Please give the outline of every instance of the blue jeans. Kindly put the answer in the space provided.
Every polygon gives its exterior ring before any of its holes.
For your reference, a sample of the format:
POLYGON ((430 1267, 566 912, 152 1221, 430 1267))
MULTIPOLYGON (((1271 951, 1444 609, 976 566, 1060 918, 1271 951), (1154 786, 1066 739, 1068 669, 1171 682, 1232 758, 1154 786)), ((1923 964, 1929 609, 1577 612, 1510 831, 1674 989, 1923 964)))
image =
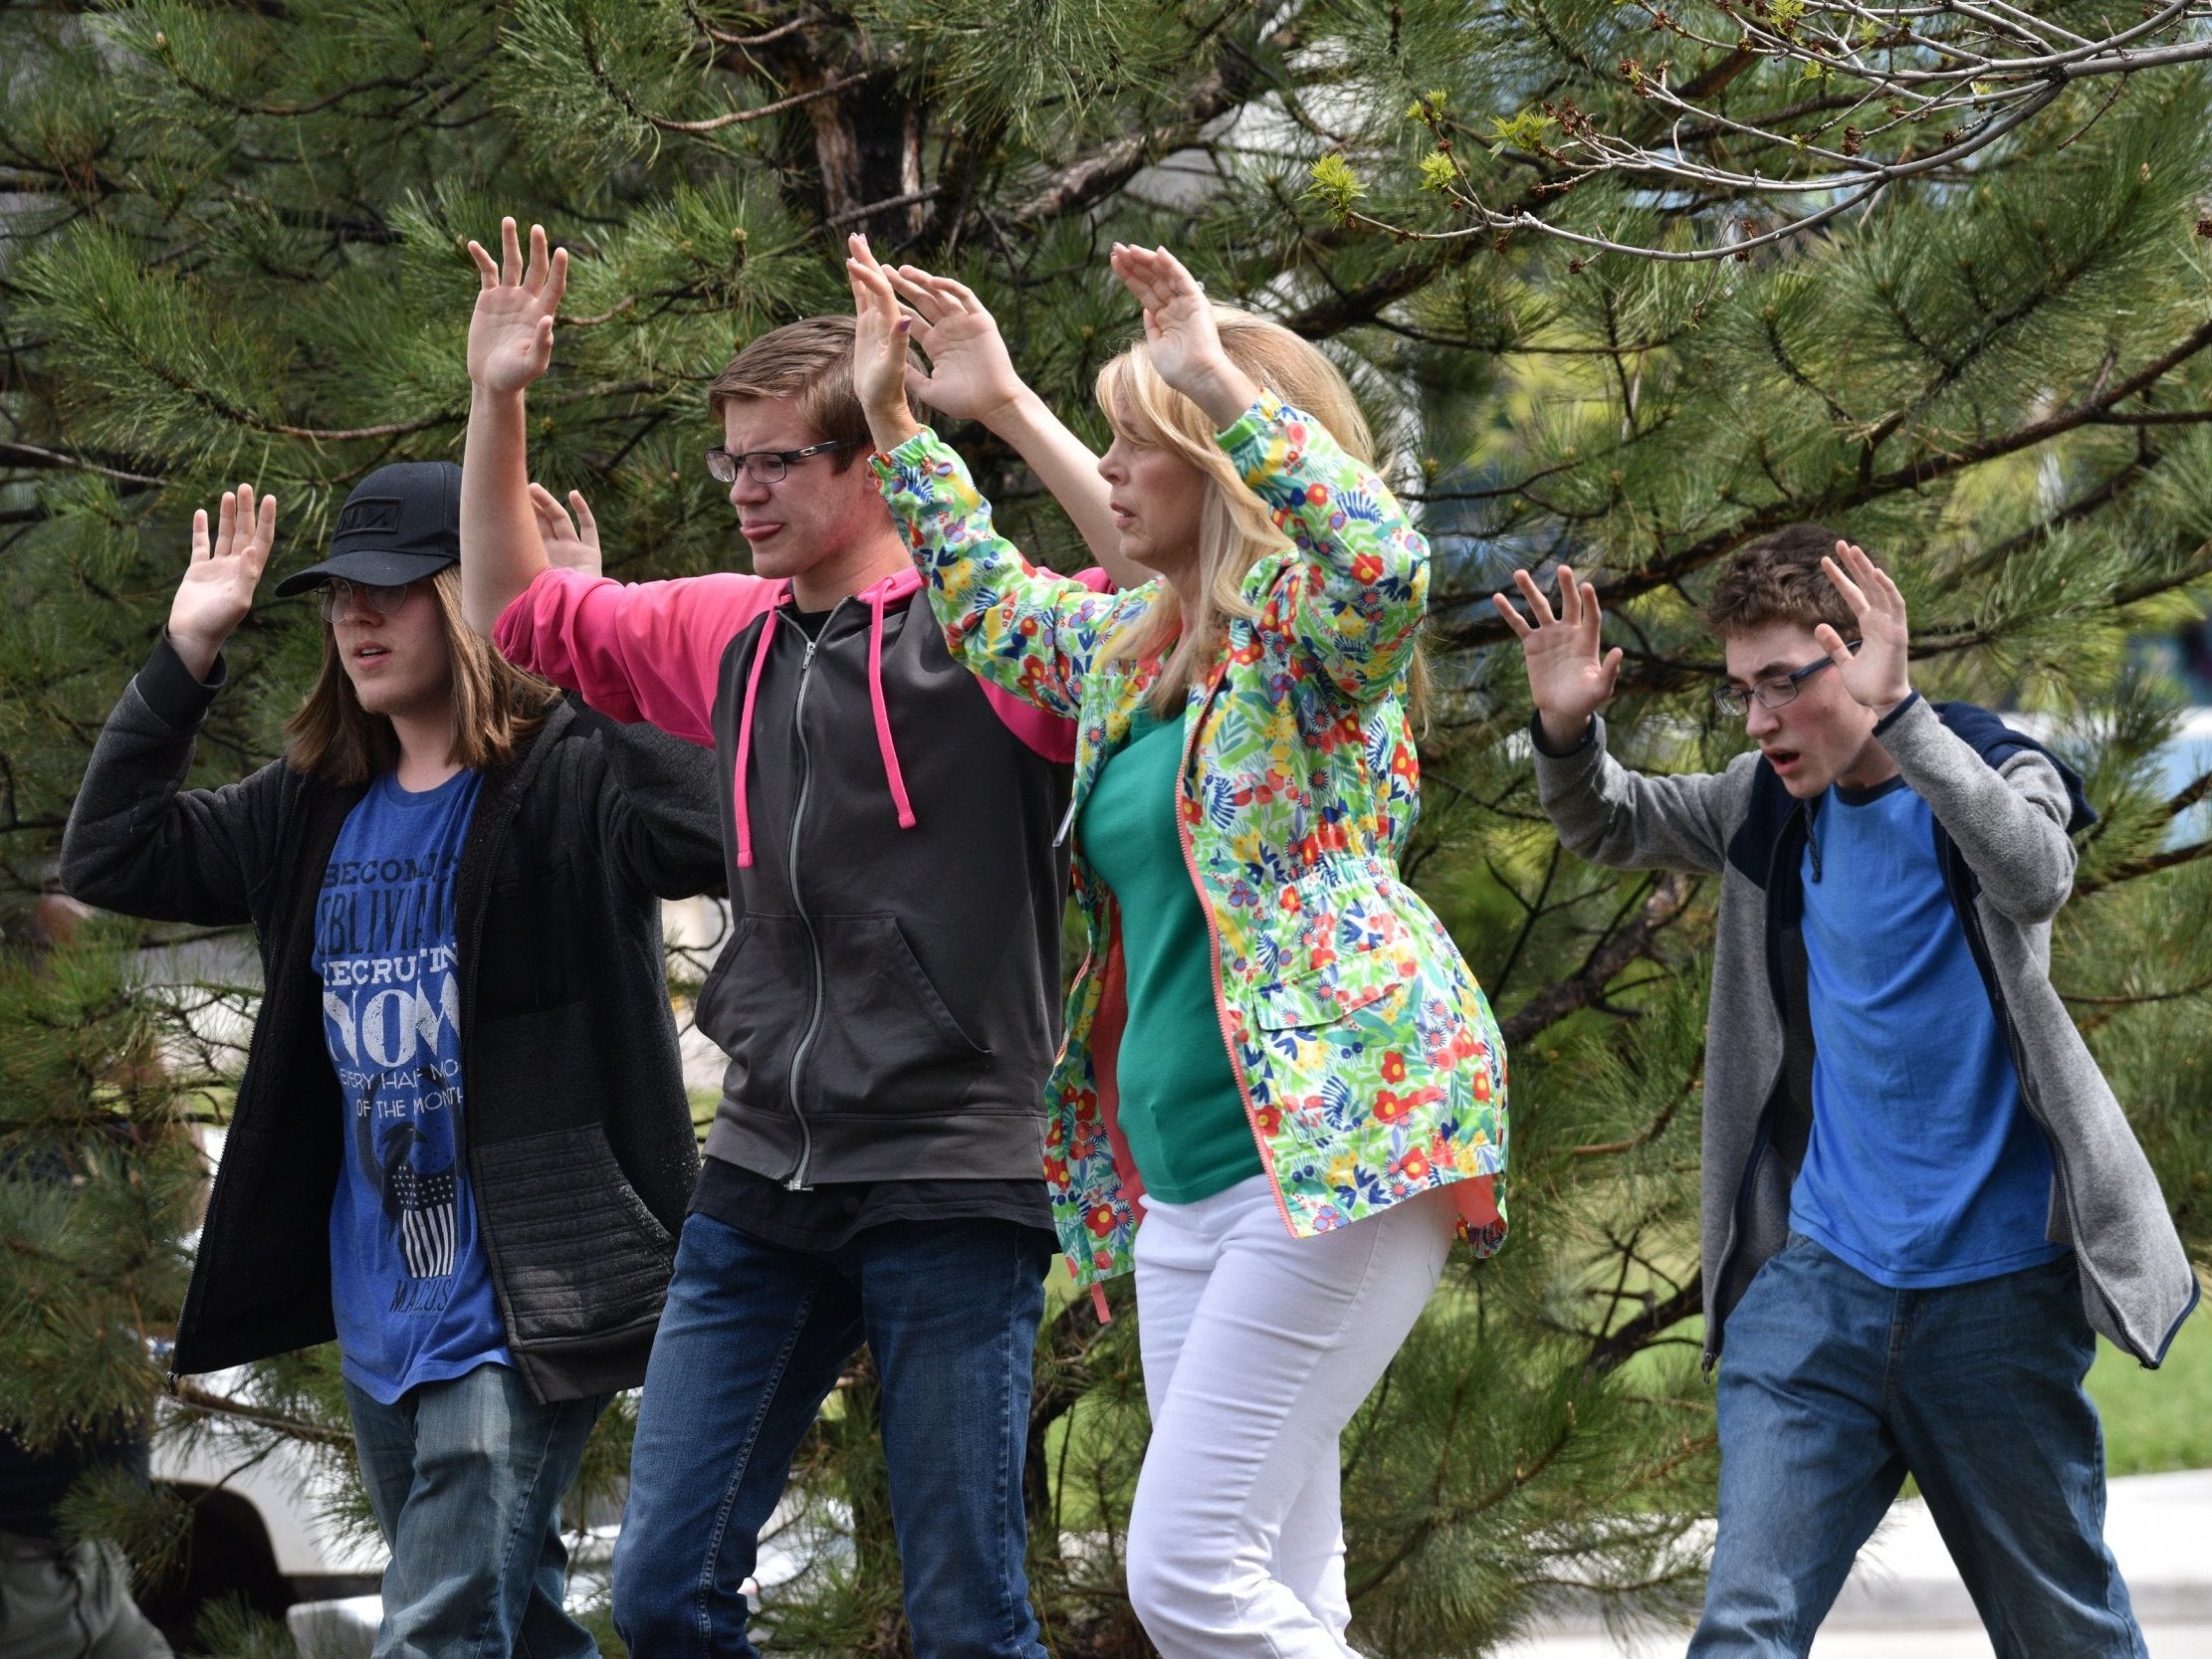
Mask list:
POLYGON ((1022 1484, 1033 1349, 1052 1247, 1047 1235, 1003 1221, 891 1222, 864 1230, 843 1246, 816 1254, 778 1249, 696 1212, 686 1220, 647 1374, 633 1450, 629 1501, 614 1560, 614 1620, 634 1659, 756 1659, 742 1584, 755 1568, 759 1534, 782 1495, 792 1457, 845 1363, 865 1339, 882 1383, 881 1427, 907 1615, 917 1659, 1045 1659, 1027 1597, 1022 1484))
POLYGON ((1718 1382, 1719 1524, 1703 1619, 1688 1649, 1693 1659, 1802 1659, 1865 1544, 1910 1472, 1979 1611, 1999 1659, 2144 1659, 2145 1651, 2117 1565, 2103 1543, 2104 1475, 2101 1422, 2082 1385, 2095 1351, 2073 1258, 1965 1285, 1903 1292, 1881 1286, 1795 1232, 1784 1249, 1762 1266, 1728 1321, 1718 1382))
POLYGON ((373 1659, 596 1659, 596 1643, 564 1610, 566 1552, 559 1530, 559 1503, 578 1468, 583 1446, 608 1396, 539 1405, 515 1369, 489 1362, 456 1379, 419 1385, 385 1406, 348 1381, 345 1388, 364 1486, 391 1557, 382 1582, 383 1611, 373 1659))

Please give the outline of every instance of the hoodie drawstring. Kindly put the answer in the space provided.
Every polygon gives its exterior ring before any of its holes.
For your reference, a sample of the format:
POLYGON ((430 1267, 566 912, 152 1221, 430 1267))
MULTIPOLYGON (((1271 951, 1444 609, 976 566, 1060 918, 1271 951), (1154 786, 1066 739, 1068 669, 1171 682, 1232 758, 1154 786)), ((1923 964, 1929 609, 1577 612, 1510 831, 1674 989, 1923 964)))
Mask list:
POLYGON ((754 863, 747 796, 747 773, 758 689, 768 659, 777 614, 776 609, 771 607, 766 613, 748 676, 740 717, 733 787, 738 844, 737 865, 748 869, 754 863))
POLYGON ((869 651, 869 685, 874 722, 880 753, 901 829, 912 829, 917 822, 905 785, 892 734, 883 690, 880 665, 885 605, 884 591, 880 585, 870 594, 871 628, 869 651))
MULTIPOLYGON (((760 683, 768 660, 778 611, 772 608, 766 613, 747 678, 740 716, 733 785, 739 868, 750 868, 754 862, 747 789, 749 757, 760 683)), ((888 716, 882 680, 881 659, 886 595, 879 589, 869 595, 871 622, 868 661, 869 690, 877 743, 901 829, 913 829, 918 822, 905 784, 888 716)))

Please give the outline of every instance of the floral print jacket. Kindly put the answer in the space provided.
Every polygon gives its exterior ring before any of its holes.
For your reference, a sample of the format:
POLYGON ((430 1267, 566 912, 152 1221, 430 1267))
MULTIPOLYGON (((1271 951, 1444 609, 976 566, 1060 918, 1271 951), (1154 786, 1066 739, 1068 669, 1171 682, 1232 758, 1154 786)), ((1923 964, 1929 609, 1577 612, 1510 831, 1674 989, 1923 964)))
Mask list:
MULTIPOLYGON (((1405 1198, 1454 1182, 1462 1235, 1487 1254, 1505 1233, 1494 1181, 1506 1159, 1506 1056, 1487 1001, 1442 925, 1399 876, 1395 859, 1418 810, 1418 762, 1403 701, 1426 601, 1429 550, 1381 480, 1344 452, 1318 422, 1267 393, 1217 439, 1288 539, 1252 567, 1241 588, 1255 618, 1231 622, 1223 651, 1188 699, 1179 802, 1183 850, 1213 933, 1217 1012, 1262 1159, 1290 1231, 1299 1237, 1350 1223, 1405 1198)), ((955 656, 978 675, 1077 724, 1075 814, 1156 681, 1161 664, 1107 649, 1153 598, 1157 586, 1107 595, 1029 565, 1000 535, 959 457, 927 429, 874 463, 885 498, 908 537, 955 656)), ((1128 1270, 1142 1184, 1115 1123, 1115 1061, 1125 1010, 1118 917, 1077 841, 1073 866, 1088 949, 1068 995, 1066 1042, 1048 1085, 1046 1170, 1059 1236, 1081 1285, 1128 1270)))

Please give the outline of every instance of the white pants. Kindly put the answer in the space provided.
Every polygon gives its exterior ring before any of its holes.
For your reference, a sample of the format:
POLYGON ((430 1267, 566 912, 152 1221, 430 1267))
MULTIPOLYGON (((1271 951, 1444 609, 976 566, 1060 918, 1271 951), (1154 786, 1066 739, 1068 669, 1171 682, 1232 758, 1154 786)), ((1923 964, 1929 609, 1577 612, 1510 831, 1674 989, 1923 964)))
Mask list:
POLYGON ((1339 1502, 1339 1435, 1411 1331, 1440 1274, 1456 1218, 1446 1196, 1431 1193, 1339 1230, 1300 1240, 1290 1237, 1264 1174, 1193 1204, 1145 1203, 1135 1249, 1142 1361, 1154 1428, 1137 1487, 1127 1549, 1129 1594, 1146 1633, 1166 1659, 1345 1659, 1349 1619, 1339 1502))

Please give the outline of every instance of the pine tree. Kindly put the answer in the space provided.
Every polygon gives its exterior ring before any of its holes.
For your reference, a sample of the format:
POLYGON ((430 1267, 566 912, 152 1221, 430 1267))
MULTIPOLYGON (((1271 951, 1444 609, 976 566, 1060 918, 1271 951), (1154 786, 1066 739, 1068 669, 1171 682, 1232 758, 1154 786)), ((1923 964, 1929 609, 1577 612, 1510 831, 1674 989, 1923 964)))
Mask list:
MULTIPOLYGON (((1512 1240, 1484 1265, 1463 1260, 1343 1447, 1352 1584, 1368 1649, 1395 1656, 1481 1652, 1567 1593, 1628 1619, 1695 1600, 1687 1528, 1711 1502, 1711 1394, 1694 1373, 1696 1155, 1712 883, 1589 869, 1558 849, 1533 798, 1520 664, 1484 602, 1514 568, 1565 560, 1599 580, 1629 667, 1612 719, 1619 751, 1655 768, 1718 765, 1742 743, 1708 699, 1717 653, 1694 620, 1714 565, 1749 536, 1801 518, 1834 522, 1891 565, 1911 602, 1921 686, 2046 716, 2102 813, 2055 943, 2056 973, 2150 1149, 2198 1262, 2212 1261, 2212 1095, 2198 1038, 2212 976, 2206 790, 2161 788, 2150 756, 2171 729, 2178 695, 2127 642, 2196 617, 2212 570, 2212 378, 2203 237, 2212 90, 2187 66, 2066 86, 2021 125, 1808 228, 1759 240, 1798 208, 1762 183, 1754 152, 1838 143, 1852 103, 1802 31, 1763 55, 1727 45, 1837 8, 1613 5, 1612 0, 1342 0, 1262 8, 1090 0, 889 0, 750 9, 716 0, 299 0, 283 8, 166 3, 0 11, 5 441, 0 441, 0 850, 19 892, 41 882, 93 733, 166 614, 190 511, 239 478, 283 498, 280 569, 310 562, 350 483, 389 458, 458 456, 467 391, 461 347, 475 278, 461 248, 508 213, 542 221, 575 256, 553 375, 532 401, 538 476, 589 494, 623 579, 742 565, 743 546, 699 473, 706 382, 744 339, 845 300, 835 255, 845 230, 970 282, 995 309, 1039 390, 1096 437, 1087 381, 1135 325, 1102 261, 1112 240, 1166 241, 1210 286, 1326 343, 1366 398, 1438 551, 1434 644, 1444 695, 1425 744, 1425 814, 1407 867, 1464 946, 1501 1012, 1513 1059, 1512 1240), (1583 164, 1578 131, 1710 161, 1703 183, 1583 164), (1667 255, 1756 242, 1698 264, 1592 251, 1550 230, 1667 255), (1650 96, 1660 72, 1705 117, 1692 123, 1650 96)), ((1060 1298, 1042 1336, 1030 1442, 1034 1579, 1056 1653, 1146 1652, 1121 1592, 1120 1544, 1145 1424, 1130 1298, 1112 1325, 1060 1298)), ((834 1542, 777 1601, 778 1652, 903 1652, 864 1363, 801 1460, 801 1525, 834 1542)), ((266 758, 315 659, 310 607, 266 600, 242 631, 200 754, 210 781, 266 758)), ((188 1398, 182 1419, 242 1440, 292 1433, 345 1455, 326 1355, 261 1366, 248 1413, 188 1398)), ((0 1412, 19 1422, 82 1417, 152 1387, 95 1342, 0 1385, 0 1412)), ((1070 563, 1076 539, 1026 475, 981 433, 955 433, 1014 535, 1033 555, 1070 563)), ((10 1143, 85 1112, 83 1085, 10 1076, 10 1143)), ((161 1255, 142 1225, 108 1260, 11 1262, 26 1297, 161 1255)), ((2041 10, 2089 39, 2127 25, 2135 9, 2083 4, 2041 10)), ((1941 144, 1940 109, 1885 136, 1884 157, 1941 144)), ((595 1467, 619 1473, 620 1420, 595 1467)), ((26 1002, 0 1002, 11 1049, 26 1002)))

